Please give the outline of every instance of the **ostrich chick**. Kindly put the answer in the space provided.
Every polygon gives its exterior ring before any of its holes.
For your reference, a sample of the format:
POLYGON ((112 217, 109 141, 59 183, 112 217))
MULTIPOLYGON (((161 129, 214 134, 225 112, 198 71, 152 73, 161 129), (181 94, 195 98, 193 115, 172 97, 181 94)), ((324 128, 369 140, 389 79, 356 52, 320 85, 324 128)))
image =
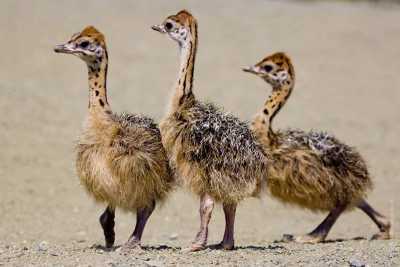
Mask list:
POLYGON ((157 202, 164 200, 168 192, 172 189, 173 180, 165 151, 162 145, 160 132, 155 123, 149 118, 136 115, 126 114, 117 115, 112 112, 108 102, 106 89, 108 58, 104 35, 90 25, 81 32, 76 34, 66 43, 55 47, 55 52, 75 55, 84 61, 88 68, 89 96, 88 115, 80 138, 76 147, 77 152, 76 167, 79 178, 86 189, 98 202, 102 202, 108 205, 100 218, 100 222, 103 229, 107 248, 112 247, 115 239, 114 226, 115 208, 118 207, 126 211, 137 212, 136 228, 123 248, 132 248, 140 245, 141 236, 147 221, 154 209, 157 202))
POLYGON ((376 224, 381 232, 374 235, 372 239, 390 239, 390 223, 385 217, 373 209, 365 200, 367 191, 372 188, 372 182, 365 163, 362 157, 354 148, 344 144, 331 135, 324 133, 311 131, 305 132, 299 130, 273 131, 271 126, 273 119, 288 99, 293 89, 295 81, 295 72, 290 59, 283 53, 276 53, 265 58, 255 65, 244 69, 244 71, 255 74, 263 79, 272 86, 272 92, 260 113, 256 115, 252 125, 252 130, 262 144, 271 161, 268 167, 268 187, 272 196, 286 203, 293 204, 314 211, 326 211, 330 213, 323 222, 309 234, 301 236, 284 235, 284 240, 305 243, 315 243, 324 241, 329 231, 342 212, 357 207, 364 211, 376 224))
POLYGON ((167 35, 171 39, 177 42, 180 48, 181 62, 169 112, 160 124, 163 143, 176 174, 190 190, 200 197, 200 213, 201 221, 200 228, 192 245, 188 250, 193 251, 204 249, 207 241, 208 226, 215 201, 222 203, 226 221, 225 232, 222 242, 217 247, 225 249, 234 249, 234 222, 237 203, 247 197, 257 195, 261 187, 261 182, 265 177, 265 160, 261 146, 257 143, 247 124, 230 115, 223 112, 211 104, 206 104, 198 101, 192 91, 195 60, 198 39, 196 19, 187 11, 183 10, 166 18, 162 24, 153 26, 153 29, 167 35))

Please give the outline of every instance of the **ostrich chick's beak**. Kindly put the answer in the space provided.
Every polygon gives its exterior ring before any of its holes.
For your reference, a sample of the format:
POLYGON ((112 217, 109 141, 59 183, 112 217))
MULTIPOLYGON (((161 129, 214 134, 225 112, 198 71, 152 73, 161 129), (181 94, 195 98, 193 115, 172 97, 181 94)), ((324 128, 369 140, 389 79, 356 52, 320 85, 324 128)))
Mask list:
POLYGON ((257 68, 253 66, 248 66, 241 69, 245 72, 254 73, 252 74, 257 74, 257 68))
POLYGON ((159 33, 164 33, 166 32, 164 26, 162 25, 153 25, 151 28, 156 31, 161 32, 159 33))
POLYGON ((54 52, 59 53, 73 53, 73 51, 68 44, 59 44, 61 45, 56 45, 54 48, 54 52))

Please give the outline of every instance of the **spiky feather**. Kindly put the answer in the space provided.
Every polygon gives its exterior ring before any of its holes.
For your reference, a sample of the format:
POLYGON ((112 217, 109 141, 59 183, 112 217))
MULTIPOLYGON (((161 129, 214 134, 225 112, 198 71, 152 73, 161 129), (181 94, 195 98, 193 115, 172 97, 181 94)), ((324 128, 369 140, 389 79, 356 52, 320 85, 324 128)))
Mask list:
POLYGON ((235 117, 222 111, 211 104, 204 104, 192 98, 186 100, 185 104, 178 110, 166 118, 160 125, 163 138, 163 143, 170 157, 172 165, 176 170, 178 175, 189 188, 198 195, 208 193, 217 201, 228 203, 236 203, 246 197, 256 195, 259 191, 261 182, 265 175, 265 159, 260 146, 255 140, 247 124, 239 120, 235 117))

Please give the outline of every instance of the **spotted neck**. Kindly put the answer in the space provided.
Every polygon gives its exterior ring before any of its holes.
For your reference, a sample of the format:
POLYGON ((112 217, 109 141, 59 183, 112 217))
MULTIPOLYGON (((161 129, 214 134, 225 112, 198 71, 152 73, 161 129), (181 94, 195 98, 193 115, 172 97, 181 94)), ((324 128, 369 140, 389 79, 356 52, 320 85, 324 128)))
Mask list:
POLYGON ((194 21, 190 27, 190 34, 188 34, 187 40, 180 44, 180 62, 181 60, 177 82, 175 86, 175 92, 172 101, 172 110, 174 111, 178 109, 188 98, 188 97, 193 96, 192 90, 193 84, 193 78, 195 61, 197 49, 197 25, 194 21))
POLYGON ((107 114, 111 112, 110 106, 107 100, 107 79, 108 57, 106 51, 102 56, 102 57, 97 59, 93 62, 87 64, 88 68, 89 96, 89 103, 88 107, 91 114, 107 114))
POLYGON ((274 87, 271 94, 266 101, 262 110, 256 117, 253 123, 253 127, 259 135, 263 142, 268 144, 272 144, 275 135, 272 129, 272 123, 274 118, 284 105, 290 96, 294 86, 294 81, 290 80, 286 80, 283 84, 274 87))

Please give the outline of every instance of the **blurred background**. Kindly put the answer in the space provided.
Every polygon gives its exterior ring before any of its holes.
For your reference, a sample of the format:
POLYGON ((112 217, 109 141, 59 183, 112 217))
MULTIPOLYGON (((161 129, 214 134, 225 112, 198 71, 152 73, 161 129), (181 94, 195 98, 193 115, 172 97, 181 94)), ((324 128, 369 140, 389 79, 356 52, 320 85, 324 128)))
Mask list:
MULTIPOLYGON (((393 219, 393 229, 396 235, 400 235, 400 163, 400 111, 400 5, 394 1, 269 1, 265 0, 197 1, 138 1, 100 1, 2 0, 0 4, 0 149, 0 242, 23 244, 45 240, 51 243, 65 243, 102 244, 103 240, 98 218, 103 208, 86 195, 75 174, 73 145, 78 135, 87 110, 87 71, 83 62, 73 56, 54 54, 53 46, 68 40, 72 34, 81 30, 87 25, 93 25, 105 34, 110 58, 108 82, 109 99, 113 110, 147 114, 159 121, 163 116, 179 67, 178 49, 172 41, 150 29, 151 25, 162 22, 165 17, 184 8, 190 10, 199 21, 199 46, 195 75, 195 93, 200 99, 212 101, 247 121, 260 109, 270 89, 262 80, 241 72, 242 67, 256 62, 268 54, 285 50, 292 58, 297 74, 297 84, 290 100, 275 120, 275 128, 292 128, 324 130, 334 134, 343 141, 358 148, 369 164, 376 188, 369 196, 370 204, 393 219)), ((325 215, 283 205, 268 197, 243 201, 237 213, 237 244, 264 244, 280 238, 283 233, 305 233, 318 224, 325 215)), ((198 228, 198 201, 193 195, 179 190, 171 196, 169 201, 152 216, 144 237, 145 244, 187 245, 198 228)), ((341 216, 329 238, 369 237, 377 231, 375 225, 359 210, 341 216)), ((134 227, 134 215, 117 213, 117 244, 124 242, 134 227)), ((224 223, 221 208, 215 209, 211 225, 210 243, 218 241, 222 235, 224 223)))

